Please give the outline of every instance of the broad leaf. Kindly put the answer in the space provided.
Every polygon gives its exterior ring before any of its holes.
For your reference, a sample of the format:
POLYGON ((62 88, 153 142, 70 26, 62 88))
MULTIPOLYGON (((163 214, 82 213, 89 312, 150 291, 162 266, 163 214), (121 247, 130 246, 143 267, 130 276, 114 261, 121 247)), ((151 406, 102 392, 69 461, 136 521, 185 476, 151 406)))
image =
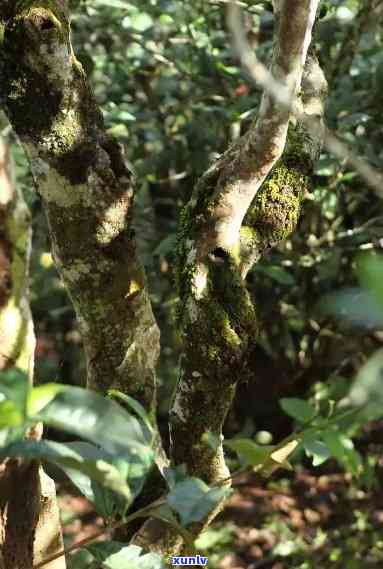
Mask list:
POLYGON ((108 391, 108 397, 115 398, 119 399, 130 407, 134 412, 142 421, 148 429, 149 433, 153 433, 153 427, 149 417, 143 406, 137 401, 133 398, 117 390, 113 389, 108 391))
MULTIPOLYGON (((124 478, 116 467, 106 461, 110 457, 106 453, 95 448, 90 451, 89 448, 74 447, 73 445, 45 440, 40 441, 28 440, 23 440, 11 444, 0 450, 0 459, 11 457, 23 457, 29 460, 35 459, 53 462, 64 469, 81 472, 89 478, 98 482, 102 485, 122 495, 129 504, 132 500, 132 494, 124 478)), ((82 483, 82 491, 90 493, 86 488, 83 479, 82 483)))
POLYGON ((361 458, 359 454, 355 449, 352 440, 345 436, 341 432, 329 429, 321 433, 321 437, 333 456, 348 470, 355 476, 359 475, 362 464, 361 458))
POLYGON ((268 459, 275 448, 275 446, 269 445, 258 445, 253 441, 249 439, 243 438, 239 438, 226 441, 224 441, 224 445, 238 453, 244 460, 246 464, 250 465, 257 466, 262 464, 268 459))
MULTIPOLYGON (((129 504, 125 498, 120 494, 101 484, 98 481, 79 469, 61 465, 61 467, 74 484, 82 493, 86 498, 94 504, 97 511, 100 515, 106 518, 112 517, 117 514, 123 517, 129 504)), ((116 463, 108 454, 89 443, 82 442, 65 443, 68 448, 80 454, 88 460, 105 460, 117 468, 122 479, 130 484, 130 481, 126 476, 126 472, 121 472, 116 463)), ((133 500, 136 495, 130 486, 133 500)))
POLYGON ((313 466, 318 466, 325 462, 331 456, 331 452, 327 446, 322 442, 318 440, 314 440, 310 441, 304 441, 303 445, 307 456, 312 457, 313 462, 313 466))
POLYGON ((168 485, 169 489, 173 489, 176 484, 184 480, 188 477, 186 468, 184 464, 173 467, 164 467, 163 471, 163 475, 168 485))
POLYGON ((383 259, 382 255, 370 254, 360 256, 357 263, 357 270, 360 282, 364 287, 368 288, 374 298, 380 307, 380 314, 383 318, 383 259))
POLYGON ((36 415, 54 399, 58 393, 59 393, 68 387, 62 385, 53 383, 48 383, 43 385, 39 386, 33 388, 30 393, 28 398, 27 405, 28 415, 32 417, 36 415))
POLYGON ((165 569, 165 566, 160 555, 153 553, 149 553, 141 556, 142 548, 134 545, 127 545, 123 543, 109 541, 91 544, 86 547, 87 551, 91 553, 95 560, 105 569, 165 569))
POLYGON ((60 391, 52 401, 46 405, 38 416, 46 424, 61 430, 73 433, 82 438, 87 439, 106 451, 108 455, 118 462, 118 468, 124 479, 128 480, 132 495, 136 496, 142 488, 146 476, 154 461, 154 452, 151 446, 153 437, 137 418, 131 415, 115 402, 91 391, 75 387, 70 387, 60 391))
POLYGON ((382 326, 383 322, 383 311, 379 303, 370 291, 357 288, 349 288, 324 296, 318 306, 321 313, 326 315, 329 314, 348 321, 353 325, 371 329, 375 329, 382 326))
POLYGON ((280 405, 283 410, 287 414, 291 417, 298 421, 302 423, 308 423, 317 415, 317 411, 308 403, 304 400, 297 398, 284 398, 280 400, 280 405))
POLYGON ((222 440, 221 441, 221 436, 211 431, 208 431, 202 435, 201 440, 203 442, 207 444, 213 451, 217 451, 221 444, 222 440))
POLYGON ((0 401, 5 400, 11 401, 14 405, 16 410, 20 413, 22 420, 26 419, 27 409, 27 401, 29 392, 31 388, 27 374, 21 370, 16 368, 14 368, 0 372, 0 401))
MULTIPOLYGON (((352 384, 347 400, 353 407, 362 407, 371 403, 380 407, 383 405, 383 350, 381 349, 374 354, 361 368, 352 384)), ((381 414, 383 415, 383 410, 381 414)))
POLYGON ((226 487, 209 488, 206 483, 199 479, 191 477, 177 484, 168 495, 167 501, 171 508, 179 514, 182 525, 186 526, 191 523, 203 520, 223 499, 229 495, 230 489, 226 487))
POLYGON ((115 8, 125 10, 129 9, 132 5, 122 0, 92 0, 95 5, 105 6, 109 8, 115 8))
POLYGON ((193 534, 179 524, 176 514, 167 503, 165 503, 146 512, 148 516, 156 518, 166 522, 166 523, 170 525, 177 530, 177 531, 183 538, 186 546, 193 548, 194 540, 193 534))
POLYGON ((0 429, 18 427, 23 424, 23 416, 20 410, 13 401, 5 400, 0 402, 0 429))
POLYGON ((119 455, 134 448, 147 447, 151 442, 144 432, 138 419, 131 415, 116 403, 92 391, 76 387, 65 387, 38 415, 46 424, 55 428, 75 434, 79 437, 87 439, 115 454, 119 455))

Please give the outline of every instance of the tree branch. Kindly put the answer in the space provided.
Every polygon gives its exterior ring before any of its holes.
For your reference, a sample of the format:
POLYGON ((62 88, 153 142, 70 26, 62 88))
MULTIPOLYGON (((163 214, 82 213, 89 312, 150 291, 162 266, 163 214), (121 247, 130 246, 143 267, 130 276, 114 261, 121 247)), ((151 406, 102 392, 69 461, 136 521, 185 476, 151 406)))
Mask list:
MULTIPOLYGON (((322 131, 323 126, 315 113, 315 109, 309 113, 303 111, 296 97, 285 89, 283 83, 276 80, 267 69, 256 57, 246 38, 241 23, 240 12, 236 6, 232 6, 228 12, 228 22, 233 35, 234 43, 242 64, 254 81, 262 86, 265 90, 280 107, 291 113, 300 121, 304 123, 311 136, 315 138, 318 130, 322 131)), ((383 177, 381 173, 364 159, 359 157, 330 130, 325 129, 323 135, 323 145, 335 156, 340 160, 346 160, 350 164, 375 192, 378 196, 383 197, 383 177)))
MULTIPOLYGON (((196 186, 191 200, 183 212, 179 245, 178 274, 181 308, 181 318, 185 339, 185 354, 181 367, 181 375, 174 397, 171 412, 172 459, 176 464, 185 463, 190 473, 200 477, 211 483, 228 476, 221 444, 214 451, 202 437, 211 430, 218 439, 222 436, 222 426, 234 395, 236 383, 241 377, 245 364, 248 347, 254 342, 257 335, 257 324, 255 312, 243 279, 240 234, 242 222, 256 194, 265 178, 282 153, 285 144, 290 112, 276 104, 269 93, 265 91, 257 120, 249 132, 236 143, 209 169, 196 186)), ((300 85, 318 1, 301 0, 292 2, 282 2, 271 69, 291 97, 295 96, 300 85)), ((294 224, 290 224, 283 237, 290 232, 294 224)), ((283 216, 284 208, 286 204, 279 204, 283 216)), ((274 242, 280 239, 280 235, 273 238, 274 242)), ((251 243, 252 251, 257 243, 251 243)), ((293 156, 300 155, 297 149, 293 156)), ((256 254, 261 254, 258 246, 256 254)))
MULTIPOLYGON (((179 234, 177 270, 180 299, 179 315, 185 341, 185 349, 181 364, 181 375, 174 394, 170 415, 171 455, 174 464, 186 464, 189 474, 200 477, 210 484, 229 483, 230 479, 221 444, 223 423, 232 401, 238 381, 250 373, 248 365, 258 328, 256 314, 244 281, 248 268, 265 249, 266 239, 254 217, 265 219, 272 209, 276 194, 281 196, 278 209, 280 216, 274 214, 274 222, 267 237, 271 245, 286 237, 294 228, 299 214, 301 200, 317 153, 318 141, 307 140, 307 132, 300 132, 297 125, 292 130, 289 155, 272 192, 265 190, 263 202, 264 211, 252 214, 244 228, 247 238, 240 231, 243 219, 263 181, 282 153, 286 137, 290 111, 276 105, 269 94, 265 92, 258 120, 248 134, 232 146, 202 177, 182 215, 179 234), (212 437, 218 443, 215 449, 209 443, 212 437)), ((300 85, 314 18, 317 2, 286 2, 282 6, 272 67, 279 80, 284 81, 288 93, 295 95, 300 85)), ((164 525, 150 519, 135 537, 134 543, 156 551, 178 552, 183 543, 164 525)), ((196 524, 193 530, 197 535, 221 509, 222 503, 204 523, 196 524)))

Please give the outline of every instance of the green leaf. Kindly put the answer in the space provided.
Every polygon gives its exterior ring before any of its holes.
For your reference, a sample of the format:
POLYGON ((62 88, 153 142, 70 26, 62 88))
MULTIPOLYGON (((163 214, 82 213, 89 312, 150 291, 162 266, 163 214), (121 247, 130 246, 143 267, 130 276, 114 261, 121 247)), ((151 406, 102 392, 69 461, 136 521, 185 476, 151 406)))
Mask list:
POLYGON ((221 436, 211 431, 207 431, 202 435, 201 440, 203 442, 209 446, 213 451, 217 451, 221 444, 221 436))
POLYGON ((201 521, 230 493, 230 489, 226 487, 219 487, 211 489, 206 483, 199 479, 191 477, 175 485, 175 486, 168 495, 167 501, 171 508, 179 514, 182 526, 186 526, 191 523, 201 521))
POLYGON ((126 451, 134 448, 138 450, 142 447, 149 447, 152 441, 143 430, 139 420, 132 416, 116 403, 92 391, 76 387, 63 386, 63 390, 59 392, 56 396, 42 411, 39 416, 46 424, 57 429, 76 434, 81 438, 85 438, 106 449, 111 453, 121 456, 126 451))
POLYGON ((91 553, 97 562, 105 569, 165 569, 165 565, 162 560, 161 556, 155 553, 146 554, 141 556, 142 547, 134 545, 128 545, 113 541, 94 543, 86 546, 86 550, 91 553))
POLYGON ((341 432, 329 429, 321 433, 321 437, 333 456, 335 458, 348 470, 354 475, 358 476, 361 470, 362 462, 361 458, 358 452, 354 449, 354 445, 351 439, 346 436, 341 432))
POLYGON ((164 467, 163 471, 163 475, 168 485, 169 489, 173 489, 176 485, 178 483, 186 479, 187 477, 187 471, 185 466, 186 465, 182 464, 174 467, 164 467))
POLYGON ((93 0, 93 4, 102 6, 106 6, 109 8, 114 8, 126 10, 132 5, 130 4, 129 4, 123 0, 93 0))
POLYGON ((170 25, 174 24, 174 20, 171 15, 167 14, 161 14, 159 17, 158 22, 159 24, 164 25, 170 25))
POLYGON ((95 543, 87 545, 85 549, 89 551, 98 562, 102 563, 117 554, 124 550, 125 558, 126 560, 135 559, 139 557, 142 551, 141 547, 134 545, 127 546, 126 544, 114 541, 107 541, 105 542, 95 543))
POLYGON ((308 403, 304 400, 297 398, 282 398, 279 402, 281 407, 286 414, 298 421, 302 423, 308 423, 317 415, 317 411, 308 403))
POLYGON ((130 27, 131 27, 139 32, 143 32, 153 26, 153 20, 151 16, 147 13, 143 12, 139 12, 132 14, 129 18, 129 23, 130 27))
POLYGON ((32 417, 36 415, 47 405, 55 398, 57 394, 67 388, 62 385, 54 383, 48 383, 43 385, 39 386, 33 388, 30 393, 28 398, 27 405, 28 415, 32 417))
POLYGON ((116 467, 108 462, 109 455, 95 447, 90 451, 89 445, 85 446, 61 443, 46 440, 40 441, 24 440, 13 443, 0 450, 0 458, 13 457, 23 457, 29 460, 38 459, 52 462, 65 469, 81 472, 88 477, 124 496, 129 504, 132 500, 132 495, 124 477, 120 473, 116 467))
POLYGON ((176 516, 174 512, 167 503, 148 511, 148 515, 155 518, 160 519, 173 526, 178 526, 179 524, 176 516))
MULTIPOLYGON (((72 482, 82 493, 87 499, 93 503, 98 513, 105 518, 109 518, 118 514, 122 517, 124 515, 129 504, 121 494, 101 485, 98 481, 91 477, 83 471, 63 465, 61 467, 72 482)), ((65 444, 68 448, 78 453, 83 457, 90 461, 105 460, 117 468, 121 477, 125 481, 130 482, 129 477, 126 476, 126 472, 118 468, 118 464, 106 453, 100 449, 89 443, 83 442, 71 442, 65 444)), ((137 494, 137 492, 132 491, 132 500, 137 494)))
POLYGON ((68 569, 90 569, 91 565, 94 562, 94 558, 87 550, 83 549, 73 554, 68 555, 68 566, 67 564, 68 569))
POLYGON ((45 406, 38 416, 46 424, 61 430, 76 434, 78 437, 89 440, 106 451, 113 460, 125 478, 129 480, 132 495, 136 496, 141 490, 145 479, 154 461, 154 451, 152 447, 153 437, 137 418, 131 415, 116 403, 94 392, 76 387, 63 386, 63 390, 59 392, 53 400, 45 406))
MULTIPOLYGON (((9 429, 7 428, 2 428, 0 425, 0 448, 8 443, 9 429)), ((1 404, 0 406, 0 415, 1 413, 1 404)))
POLYGON ((175 513, 168 504, 165 503, 146 512, 148 516, 156 518, 166 522, 168 524, 175 528, 179 534, 183 537, 185 545, 192 548, 194 543, 194 538, 193 534, 183 527, 180 524, 175 513))
POLYGON ((322 442, 318 440, 314 440, 310 441, 304 441, 303 445, 307 456, 312 457, 313 461, 313 466, 318 466, 325 462, 331 456, 331 452, 326 445, 322 442))
POLYGON ((23 421, 25 420, 27 413, 27 400, 31 386, 27 374, 23 371, 17 368, 13 368, 0 373, 0 401, 5 399, 13 402, 16 408, 20 413, 23 421))
POLYGON ((131 397, 115 389, 108 390, 108 396, 113 398, 119 399, 128 405, 134 412, 143 422, 149 430, 151 434, 153 431, 153 427, 151 423, 150 419, 146 411, 142 405, 137 401, 131 397))
POLYGON ((19 427, 23 424, 23 418, 22 414, 19 409, 13 401, 8 400, 0 402, 0 429, 8 428, 19 427))
POLYGON ((272 445, 259 445, 250 439, 241 438, 224 441, 224 445, 239 454, 244 459, 246 464, 256 466, 263 464, 270 456, 276 447, 272 445))
POLYGON ((364 290, 357 288, 348 288, 338 292, 327 295, 323 297, 318 306, 318 310, 325 315, 334 315, 347 321, 356 326, 360 326, 368 328, 377 328, 382 326, 383 322, 383 311, 380 304, 370 291, 364 290))

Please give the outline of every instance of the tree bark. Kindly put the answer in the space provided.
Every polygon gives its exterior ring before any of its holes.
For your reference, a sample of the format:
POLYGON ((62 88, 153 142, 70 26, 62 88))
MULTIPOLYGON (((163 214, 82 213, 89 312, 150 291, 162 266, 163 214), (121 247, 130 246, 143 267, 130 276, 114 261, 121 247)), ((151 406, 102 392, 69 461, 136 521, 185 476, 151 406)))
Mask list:
POLYGON ((37 190, 42 198, 49 225, 54 260, 75 307, 86 354, 88 386, 102 391, 115 388, 127 393, 142 403, 152 415, 155 408, 155 367, 159 353, 159 331, 153 316, 145 284, 145 274, 137 257, 135 240, 131 222, 134 196, 134 178, 124 159, 121 146, 105 133, 102 116, 97 107, 81 66, 74 56, 71 44, 67 7, 65 1, 36 0, 16 3, 6 22, 4 33, 1 96, 4 108, 29 158, 37 190))
MULTIPOLYGON (((20 192, 15 189, 8 146, 0 139, 0 371, 16 367, 27 373, 32 383, 33 377, 33 370, 35 339, 28 297, 28 280, 31 239, 30 215, 20 192)), ((63 544, 54 483, 45 473, 37 461, 28 462, 18 459, 0 462, 0 569, 32 569, 33 565, 49 555, 62 549, 63 544)), ((65 569, 65 558, 60 559, 47 565, 47 569, 65 569)), ((29 436, 40 436, 40 429, 36 428, 29 436)))
MULTIPOLYGON (((178 253, 178 278, 181 308, 180 315, 185 341, 185 350, 180 377, 171 409, 172 460, 177 464, 185 463, 189 471, 210 483, 216 483, 228 476, 221 443, 214 451, 204 435, 211 431, 217 440, 222 439, 222 427, 233 398, 237 382, 246 376, 248 358, 258 333, 256 310, 246 289, 245 277, 252 265, 265 251, 287 237, 296 227, 302 201, 318 148, 318 141, 312 141, 303 125, 290 125, 288 143, 283 154, 290 118, 288 110, 278 107, 269 93, 265 91, 257 119, 246 135, 233 145, 206 173, 199 182, 182 216, 178 253)), ((318 2, 307 0, 280 2, 279 25, 276 31, 274 54, 271 70, 291 98, 296 95, 300 86, 318 2)))

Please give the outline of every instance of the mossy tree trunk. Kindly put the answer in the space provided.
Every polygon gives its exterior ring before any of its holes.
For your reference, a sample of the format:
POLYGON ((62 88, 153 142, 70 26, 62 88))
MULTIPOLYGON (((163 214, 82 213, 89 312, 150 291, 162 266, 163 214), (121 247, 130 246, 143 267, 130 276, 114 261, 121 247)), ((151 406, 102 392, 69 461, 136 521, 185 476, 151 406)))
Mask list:
MULTIPOLYGON (((318 128, 318 140, 313 140, 302 122, 293 121, 284 107, 279 108, 266 92, 262 100, 258 117, 247 133, 227 150, 199 181, 190 201, 183 211, 178 248, 178 277, 181 305, 180 317, 185 339, 185 349, 180 378, 171 411, 172 458, 177 463, 186 463, 191 473, 201 476, 210 483, 216 483, 228 475, 221 444, 214 451, 204 435, 210 431, 216 440, 222 439, 222 427, 233 397, 237 382, 253 374, 247 363, 258 333, 256 309, 247 291, 245 279, 249 270, 265 251, 287 238, 296 227, 303 199, 308 190, 314 162, 320 149, 322 132, 318 128)), ((293 96, 302 86, 301 105, 306 113, 322 116, 326 83, 315 56, 306 57, 318 2, 284 2, 280 3, 279 25, 276 32, 272 70, 293 96)))
MULTIPOLYGON (((33 326, 28 297, 28 273, 31 239, 30 216, 20 192, 15 189, 8 146, 0 138, 0 372, 15 367, 27 373, 32 383, 35 342, 33 326)), ((60 551, 63 545, 54 483, 45 473, 37 461, 27 462, 17 459, 13 459, 0 463, 0 569, 32 569, 33 565, 41 561, 53 553, 60 551)), ((47 569, 65 569, 65 559, 61 558, 47 565, 47 569)), ((28 436, 41 436, 41 429, 37 427, 28 436)))
POLYGON ((3 54, 1 92, 4 108, 29 158, 36 187, 42 198, 50 229, 53 258, 74 304, 80 327, 87 359, 88 386, 104 391, 112 387, 127 392, 153 413, 155 404, 154 370, 159 352, 159 331, 153 316, 145 285, 145 276, 137 258, 134 232, 131 223, 134 194, 134 180, 118 143, 106 134, 101 113, 96 105, 82 68, 74 55, 70 41, 68 15, 65 2, 49 0, 16 2, 6 23, 3 40, 3 54))
MULTIPOLYGON (((137 257, 132 221, 134 182, 119 145, 106 134, 101 116, 83 72, 72 51, 67 6, 65 0, 21 0, 0 2, 0 16, 4 23, 0 96, 4 108, 29 157, 37 189, 42 198, 50 227, 53 257, 75 307, 87 357, 88 386, 104 391, 113 386, 136 398, 153 414, 155 409, 155 367, 159 350, 159 332, 152 313, 142 268, 137 257)), ((219 442, 222 438, 222 427, 238 382, 253 373, 248 364, 258 331, 256 310, 246 288, 246 273, 265 251, 287 237, 295 228, 320 144, 309 135, 303 123, 290 121, 290 112, 265 92, 257 119, 246 135, 231 147, 201 178, 182 216, 178 247, 178 279, 180 299, 180 321, 185 341, 180 377, 170 411, 171 459, 173 464, 186 464, 189 473, 214 485, 229 476, 221 443, 213 450, 204 435, 211 432, 219 442)), ((273 0, 279 23, 276 29, 272 73, 286 88, 287 96, 295 96, 302 86, 301 104, 305 112, 322 116, 325 81, 314 56, 307 55, 319 0, 273 0)), ((135 536, 135 542, 167 554, 176 551, 182 544, 174 532, 156 520, 149 520, 135 536)))
MULTIPOLYGON (((178 239, 178 284, 180 300, 180 322, 184 339, 184 353, 181 360, 181 370, 170 411, 171 459, 174 464, 186 464, 189 474, 202 478, 210 484, 228 483, 229 474, 221 442, 223 425, 233 399, 238 382, 243 379, 252 380, 256 374, 252 352, 258 336, 257 312, 246 287, 246 275, 255 262, 269 249, 287 238, 296 229, 304 197, 310 192, 313 167, 319 157, 323 136, 322 120, 327 83, 314 53, 307 55, 318 2, 283 1, 276 4, 279 9, 272 68, 274 75, 287 87, 289 96, 295 96, 300 90, 300 106, 303 114, 319 119, 316 137, 310 135, 303 120, 296 121, 284 107, 279 108, 267 92, 263 96, 259 114, 248 133, 226 151, 201 178, 182 214, 178 239), (219 442, 215 449, 212 440, 219 442)), ((135 537, 135 543, 159 551, 179 551, 183 543, 173 532, 155 520, 149 520, 135 537)), ((204 524, 196 524, 193 530, 196 534, 219 512, 219 506, 204 524)))

